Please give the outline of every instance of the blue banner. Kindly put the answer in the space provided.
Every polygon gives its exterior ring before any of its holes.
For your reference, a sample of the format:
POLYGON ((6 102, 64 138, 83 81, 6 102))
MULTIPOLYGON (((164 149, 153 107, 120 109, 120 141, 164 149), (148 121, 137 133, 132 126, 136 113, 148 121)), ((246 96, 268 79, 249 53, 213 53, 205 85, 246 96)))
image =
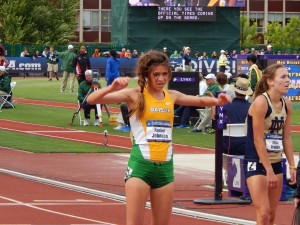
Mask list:
MULTIPOLYGON (((260 57, 267 61, 267 66, 274 64, 281 64, 285 65, 288 71, 290 80, 290 86, 287 94, 285 95, 292 101, 300 101, 300 56, 298 55, 265 55, 260 57)), ((246 61, 248 55, 238 55, 237 60, 237 69, 238 73, 243 73, 247 74, 249 71, 250 67, 247 62, 247 59, 246 61)))

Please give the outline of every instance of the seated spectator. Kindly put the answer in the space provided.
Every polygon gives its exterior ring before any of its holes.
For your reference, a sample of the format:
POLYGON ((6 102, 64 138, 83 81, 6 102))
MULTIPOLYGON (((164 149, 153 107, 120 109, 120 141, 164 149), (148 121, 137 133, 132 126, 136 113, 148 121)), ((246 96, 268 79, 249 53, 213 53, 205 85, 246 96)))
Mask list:
POLYGON ((39 50, 36 50, 34 54, 33 53, 33 57, 38 58, 40 58, 45 57, 41 54, 40 54, 39 50))
MULTIPOLYGON (((4 95, 8 94, 11 90, 11 86, 10 85, 11 81, 11 77, 6 70, 5 66, 0 66, 0 95, 4 95)), ((9 98, 8 100, 10 100, 9 98)))
POLYGON ((97 58, 100 57, 99 49, 97 47, 96 49, 95 47, 94 52, 92 55, 93 58, 97 58))
MULTIPOLYGON (((216 77, 214 74, 210 73, 211 74, 207 74, 205 78, 207 86, 208 86, 206 92, 202 95, 205 96, 216 97, 216 92, 220 91, 220 88, 217 82, 216 81, 216 77)), ((211 107, 205 107, 205 113, 204 117, 199 125, 190 132, 205 132, 206 127, 211 121, 211 107)))
POLYGON ((173 54, 171 54, 170 58, 176 59, 181 58, 181 55, 177 53, 179 52, 176 50, 175 50, 173 54))
POLYGON ((85 100, 87 95, 88 95, 94 91, 93 89, 97 87, 100 87, 100 84, 97 82, 93 82, 92 75, 93 77, 93 71, 91 70, 86 70, 85 73, 85 80, 80 83, 78 90, 78 99, 84 111, 84 118, 83 125, 88 127, 90 118, 90 113, 91 109, 95 109, 95 115, 94 126, 98 126, 99 124, 99 119, 96 105, 92 105, 88 104, 85 100))
MULTIPOLYGON (((189 128, 190 124, 190 119, 192 112, 196 110, 197 108, 198 107, 186 106, 180 106, 174 111, 174 115, 177 116, 181 116, 180 125, 175 128, 189 128)), ((205 80, 204 80, 202 75, 200 75, 199 78, 199 96, 202 96, 205 92, 207 89, 207 85, 205 80)))
MULTIPOLYGON (((227 116, 227 124, 235 124, 244 123, 247 116, 249 107, 250 107, 250 103, 246 99, 246 95, 252 95, 253 93, 252 89, 248 85, 248 80, 244 78, 238 77, 237 81, 234 85, 230 85, 230 88, 235 91, 236 96, 233 100, 232 103, 224 106, 224 110, 227 116)), ((246 136, 244 137, 235 137, 223 136, 223 153, 233 155, 244 155, 245 153, 246 136)))
POLYGON ((30 54, 29 53, 27 49, 28 48, 24 48, 20 55, 20 57, 31 57, 34 61, 35 59, 34 55, 30 54))
POLYGON ((139 55, 137 50, 135 48, 133 51, 132 58, 139 58, 139 55))
POLYGON ((125 54, 125 58, 131 58, 132 57, 131 53, 129 49, 127 49, 125 54))

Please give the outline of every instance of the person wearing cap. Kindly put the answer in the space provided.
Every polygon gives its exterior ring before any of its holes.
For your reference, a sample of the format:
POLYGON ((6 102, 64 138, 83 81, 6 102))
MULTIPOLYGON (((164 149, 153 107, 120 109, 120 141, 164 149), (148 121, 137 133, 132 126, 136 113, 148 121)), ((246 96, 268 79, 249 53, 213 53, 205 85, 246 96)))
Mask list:
POLYGON ((165 53, 170 59, 170 54, 166 46, 165 48, 164 46, 163 51, 164 55, 165 53))
POLYGON ((74 53, 74 49, 73 45, 68 45, 68 50, 65 51, 61 53, 58 52, 57 55, 62 58, 61 69, 63 72, 63 76, 61 84, 60 91, 63 92, 65 91, 67 84, 69 78, 70 80, 70 92, 74 92, 74 88, 75 76, 73 69, 73 65, 76 54, 74 53))
MULTIPOLYGON (((207 85, 207 89, 203 95, 204 96, 209 96, 215 98, 218 91, 220 91, 220 88, 217 82, 216 81, 216 77, 214 74, 210 73, 205 76, 206 83, 207 85)), ((211 121, 211 107, 205 107, 205 113, 204 117, 199 125, 190 132, 204 132, 206 128, 206 127, 211 121)))
POLYGON ((0 95, 6 95, 11 91, 11 87, 10 85, 11 81, 11 77, 6 70, 5 66, 0 66, 0 95))
MULTIPOLYGON (((228 124, 237 124, 244 123, 247 116, 249 107, 250 107, 250 103, 246 100, 246 96, 252 95, 253 93, 252 89, 248 85, 248 80, 244 78, 238 77, 236 83, 229 86, 231 90, 235 91, 235 97, 232 102, 224 107, 224 111, 226 112, 227 120, 228 124)), ((246 136, 244 137, 235 137, 223 136, 223 153, 233 155, 244 155, 245 153, 246 136)))
POLYGON ((218 62, 219 62, 219 71, 225 73, 226 67, 227 58, 224 50, 221 50, 220 53, 222 54, 220 54, 218 62))
POLYGON ((272 46, 270 44, 269 46, 268 44, 267 49, 264 53, 264 55, 269 55, 273 54, 272 50, 272 46))
POLYGON ((91 118, 90 113, 92 108, 93 109, 95 110, 95 119, 93 125, 95 126, 99 126, 99 119, 96 105, 89 104, 86 100, 87 99, 86 96, 90 94, 94 91, 96 91, 97 90, 93 87, 100 87, 100 85, 98 81, 93 81, 93 71, 91 70, 86 70, 85 73, 85 80, 82 81, 79 86, 78 91, 78 97, 77 97, 84 111, 84 117, 83 126, 89 126, 89 121, 91 118))
POLYGON ((183 56, 184 66, 184 70, 185 72, 189 72, 192 71, 192 60, 190 54, 191 50, 190 47, 185 47, 183 56))
POLYGON ((249 76, 249 85, 253 91, 254 93, 256 86, 260 80, 262 76, 262 72, 259 68, 256 63, 257 61, 257 56, 255 54, 251 54, 247 56, 247 60, 249 67, 250 65, 249 76))

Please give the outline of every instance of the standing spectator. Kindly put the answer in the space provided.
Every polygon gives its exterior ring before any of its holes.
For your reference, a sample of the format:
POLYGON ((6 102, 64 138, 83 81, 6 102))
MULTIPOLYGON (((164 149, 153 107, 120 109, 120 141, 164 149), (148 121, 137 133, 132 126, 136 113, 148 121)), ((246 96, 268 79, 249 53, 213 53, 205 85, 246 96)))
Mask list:
POLYGON ((45 48, 44 49, 42 53, 43 57, 47 58, 48 50, 49 49, 45 48))
POLYGON ((137 70, 139 88, 127 88, 130 78, 126 77, 120 77, 115 80, 112 85, 103 88, 93 93, 88 97, 87 101, 91 104, 101 103, 102 104, 125 102, 132 113, 129 119, 130 121, 132 134, 134 141, 129 159, 125 177, 126 207, 126 224, 135 224, 140 225, 144 223, 144 217, 145 205, 149 196, 151 203, 151 224, 168 225, 170 218, 172 209, 174 192, 174 172, 172 142, 173 110, 174 104, 180 104, 194 106, 200 106, 223 105, 229 102, 229 97, 224 94, 219 95, 218 99, 199 97, 184 94, 174 90, 168 90, 164 88, 172 77, 170 64, 167 56, 161 52, 155 51, 151 51, 138 59, 137 70))
POLYGON ((250 65, 249 76, 249 85, 253 91, 254 93, 256 86, 260 80, 262 76, 262 72, 259 68, 256 63, 257 61, 257 56, 253 54, 251 54, 247 56, 247 60, 249 67, 250 65))
POLYGON ((115 79, 120 76, 120 71, 119 73, 120 65, 120 59, 117 58, 117 54, 116 50, 111 50, 110 53, 110 57, 107 61, 106 68, 106 73, 105 77, 107 82, 107 86, 111 85, 114 80, 115 79))
POLYGON ((270 224, 274 224, 276 209, 279 202, 282 191, 283 179, 282 156, 284 152, 290 167, 291 184, 296 182, 296 174, 293 151, 293 146, 291 138, 291 125, 292 103, 288 98, 282 97, 288 92, 290 83, 288 71, 283 64, 274 64, 269 66, 265 69, 261 80, 256 89, 255 98, 248 111, 247 124, 247 137, 245 153, 243 165, 244 165, 245 177, 250 193, 252 202, 255 208, 256 214, 256 224, 263 225, 270 224))
POLYGON ((120 58, 125 58, 126 48, 122 48, 122 50, 120 54, 120 58))
POLYGON ((132 58, 139 58, 139 55, 137 50, 135 48, 133 51, 132 58))
POLYGON ((83 125, 85 126, 89 126, 90 115, 91 109, 94 109, 95 111, 95 119, 93 125, 95 126, 99 126, 99 119, 96 105, 95 104, 93 105, 90 104, 86 101, 83 100, 87 98, 85 97, 90 94, 95 90, 92 90, 96 87, 98 87, 101 85, 97 82, 94 82, 93 79, 93 71, 91 70, 86 70, 85 73, 85 78, 80 84, 78 90, 78 99, 84 110, 84 118, 83 125))
POLYGON ((93 58, 97 58, 100 57, 100 53, 98 48, 96 48, 95 47, 94 52, 92 55, 93 58))
POLYGON ((204 60, 208 59, 207 53, 205 50, 202 55, 202 56, 199 57, 198 60, 204 60))
POLYGON ((164 55, 165 53, 170 59, 170 54, 166 46, 165 48, 164 46, 163 51, 164 55))
POLYGON ((76 55, 74 52, 74 48, 73 45, 68 45, 68 50, 61 53, 58 53, 58 55, 62 58, 61 69, 63 72, 63 76, 60 91, 63 92, 65 91, 69 77, 70 79, 70 92, 74 92, 74 86, 75 76, 73 68, 74 62, 76 55))
POLYGON ((192 71, 192 60, 190 54, 191 50, 190 47, 185 47, 185 51, 183 56, 184 66, 184 70, 185 72, 189 72, 192 71))
POLYGON ((47 55, 48 70, 49 74, 49 81, 52 81, 53 74, 53 72, 56 78, 58 82, 59 79, 58 76, 58 63, 59 61, 58 56, 54 48, 54 46, 50 46, 50 50, 47 55))
POLYGON ((225 52, 226 51, 222 50, 219 52, 221 53, 219 57, 219 62, 218 60, 219 64, 219 71, 225 73, 226 67, 227 58, 225 54, 225 52))
POLYGON ((264 55, 268 55, 273 54, 272 50, 272 46, 270 45, 269 45, 268 44, 267 49, 264 53, 264 55))
POLYGON ((75 56, 73 68, 75 68, 75 75, 78 81, 78 84, 85 80, 85 71, 91 69, 89 57, 86 51, 86 50, 85 46, 81 46, 79 52, 76 57, 75 56))

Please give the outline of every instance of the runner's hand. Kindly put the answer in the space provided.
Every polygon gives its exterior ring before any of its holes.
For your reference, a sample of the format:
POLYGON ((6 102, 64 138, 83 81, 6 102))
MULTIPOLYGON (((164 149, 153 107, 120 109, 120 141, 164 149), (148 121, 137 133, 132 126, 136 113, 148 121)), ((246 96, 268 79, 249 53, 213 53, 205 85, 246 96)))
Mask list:
POLYGON ((129 77, 119 77, 115 79, 112 84, 112 89, 116 91, 123 89, 127 87, 130 79, 129 77))
POLYGON ((218 96, 217 103, 217 105, 222 106, 227 104, 231 102, 232 100, 232 98, 228 95, 224 93, 220 93, 218 96))
POLYGON ((278 184, 278 180, 276 175, 274 174, 273 170, 271 171, 267 171, 267 175, 266 173, 268 186, 270 188, 275 188, 273 189, 277 188, 278 184))

